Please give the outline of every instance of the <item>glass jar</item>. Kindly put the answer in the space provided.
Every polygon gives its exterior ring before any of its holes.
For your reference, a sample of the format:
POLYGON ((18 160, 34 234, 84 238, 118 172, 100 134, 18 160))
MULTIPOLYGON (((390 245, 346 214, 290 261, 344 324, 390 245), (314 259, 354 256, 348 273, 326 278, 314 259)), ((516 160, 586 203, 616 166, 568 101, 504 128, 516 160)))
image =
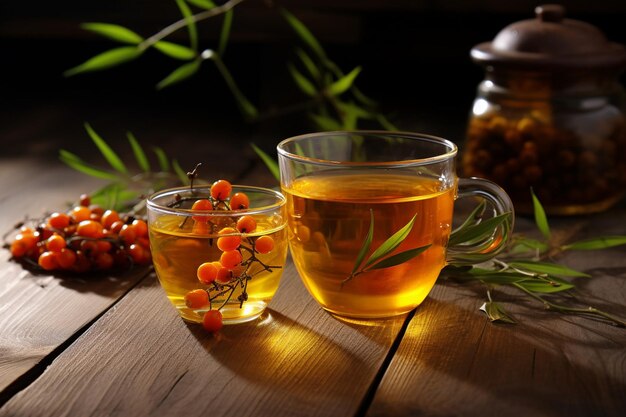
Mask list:
POLYGON ((531 187, 549 213, 565 215, 598 212, 608 209, 626 194, 626 131, 622 102, 623 90, 617 78, 626 64, 626 50, 620 45, 609 43, 596 28, 579 21, 563 19, 564 11, 561 6, 549 5, 536 8, 537 19, 522 21, 509 26, 499 33, 493 42, 477 45, 472 51, 473 60, 485 66, 485 80, 480 83, 470 118, 462 163, 465 175, 485 177, 499 183, 511 196, 518 212, 532 213, 531 187))

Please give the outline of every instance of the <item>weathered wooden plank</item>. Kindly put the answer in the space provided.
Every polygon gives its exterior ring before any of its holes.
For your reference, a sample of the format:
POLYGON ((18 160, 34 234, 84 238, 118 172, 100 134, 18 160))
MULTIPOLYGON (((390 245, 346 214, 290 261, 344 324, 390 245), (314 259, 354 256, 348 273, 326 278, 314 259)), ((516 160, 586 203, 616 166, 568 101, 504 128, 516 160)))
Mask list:
POLYGON ((217 337, 207 334, 197 325, 186 325, 172 308, 155 281, 149 280, 134 289, 51 364, 41 377, 0 409, 0 415, 101 415, 272 416, 343 416, 355 413, 402 326, 404 316, 388 321, 386 325, 358 326, 341 322, 318 307, 303 287, 290 262, 284 273, 280 288, 267 313, 260 319, 251 323, 225 327, 217 337))
MULTIPOLYGON (((444 415, 487 416, 491 415, 574 416, 621 416, 626 408, 626 330, 601 322, 541 310, 537 302, 514 294, 497 293, 505 306, 521 323, 514 325, 492 325, 478 310, 485 289, 450 283, 438 283, 435 290, 413 318, 368 410, 367 416, 444 415)), ((626 317, 626 251, 621 247, 597 252, 570 253, 563 261, 570 266, 589 272, 594 278, 578 279, 579 298, 622 318, 626 317)), ((600 216, 555 222, 559 230, 565 233, 578 228, 583 235, 626 234, 626 212, 623 208, 600 216)))

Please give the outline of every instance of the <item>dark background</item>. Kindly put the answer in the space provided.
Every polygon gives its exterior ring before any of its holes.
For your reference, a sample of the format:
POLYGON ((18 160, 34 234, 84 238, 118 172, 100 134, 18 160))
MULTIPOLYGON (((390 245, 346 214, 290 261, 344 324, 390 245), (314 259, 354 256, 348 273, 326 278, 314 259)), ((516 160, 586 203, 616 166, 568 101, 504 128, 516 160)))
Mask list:
MULTIPOLYGON (((195 78, 158 93, 153 86, 181 63, 150 50, 137 61, 113 69, 64 79, 62 72, 117 44, 80 29, 81 22, 104 22, 121 24, 147 37, 180 17, 174 0, 63 0, 55 2, 2 2, 0 9, 0 45, 3 73, 0 83, 0 156, 38 155, 56 159, 59 147, 70 148, 88 159, 98 157, 82 128, 86 120, 111 143, 125 141, 125 131, 132 130, 143 144, 161 144, 187 164, 198 156, 194 149, 210 152, 211 145, 223 140, 254 141, 270 152, 281 138, 315 129, 301 113, 250 124, 244 123, 226 86, 211 62, 206 62, 195 78)), ((304 101, 285 69, 287 61, 295 59, 292 50, 299 41, 279 15, 276 6, 284 6, 304 22, 324 46, 329 56, 347 72, 359 64, 364 68, 356 83, 365 93, 379 101, 385 114, 400 128, 443 136, 462 144, 467 114, 484 71, 470 61, 469 51, 475 44, 492 39, 503 27, 518 20, 532 18, 537 1, 502 1, 314 0, 269 2, 249 0, 236 8, 230 45, 224 59, 245 93, 262 112, 304 101)), ((597 0, 593 1, 564 1, 568 16, 597 25, 612 41, 626 44, 626 1, 597 0)), ((215 48, 221 17, 199 23, 201 47, 215 48)), ((181 30, 169 40, 186 43, 186 30, 181 30)))

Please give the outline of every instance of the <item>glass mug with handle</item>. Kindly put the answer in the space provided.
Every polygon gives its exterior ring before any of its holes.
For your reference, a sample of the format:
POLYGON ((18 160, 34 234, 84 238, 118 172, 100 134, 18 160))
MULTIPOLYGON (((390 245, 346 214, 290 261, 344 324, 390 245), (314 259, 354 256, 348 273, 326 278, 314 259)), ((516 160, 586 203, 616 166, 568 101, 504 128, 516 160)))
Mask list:
POLYGON ((481 179, 459 179, 456 174, 457 147, 451 141, 425 134, 377 131, 313 133, 289 138, 278 144, 278 151, 282 191, 287 199, 289 244, 294 263, 308 291, 324 309, 339 316, 366 319, 390 317, 406 313, 421 304, 431 290, 443 267, 450 263, 462 263, 477 259, 487 260, 503 250, 513 222, 513 206, 507 194, 494 183, 481 179), (505 221, 498 223, 487 239, 456 247, 449 245, 455 199, 470 196, 484 198, 493 209, 494 215, 503 217, 505 221))

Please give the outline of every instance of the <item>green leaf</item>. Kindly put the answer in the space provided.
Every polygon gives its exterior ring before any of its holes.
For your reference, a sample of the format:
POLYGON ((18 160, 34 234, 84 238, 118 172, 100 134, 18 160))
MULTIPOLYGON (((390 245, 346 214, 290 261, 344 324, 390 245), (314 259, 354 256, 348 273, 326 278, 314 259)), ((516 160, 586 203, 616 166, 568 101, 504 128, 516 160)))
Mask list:
POLYGON ((85 123, 84 126, 88 134, 112 168, 119 172, 123 174, 128 174, 128 171, 121 159, 119 157, 108 145, 92 128, 89 123, 85 123))
POLYGON ((374 210, 370 209, 370 223, 367 235, 363 244, 357 256, 354 267, 350 275, 354 275, 363 261, 366 255, 370 248, 372 242, 374 230, 374 216, 373 211, 374 210))
POLYGON ((211 59, 215 64, 234 97, 241 112, 247 119, 254 120, 258 115, 258 111, 254 105, 246 98, 239 88, 232 75, 221 59, 218 54, 211 50, 205 50, 202 54, 202 59, 211 59))
POLYGON ((342 129, 341 124, 334 119, 330 117, 311 113, 310 112, 309 116, 317 126, 320 130, 331 131, 337 131, 342 129))
POLYGON ((189 3, 200 8, 202 8, 208 10, 212 9, 212 8, 216 7, 215 3, 213 1, 209 0, 185 0, 189 3))
POLYGON ((376 114, 376 119, 383 128, 390 131, 398 131, 399 129, 398 127, 388 120, 385 116, 381 114, 376 114))
POLYGON ((415 214, 411 220, 403 227, 394 234, 379 246, 369 258, 364 266, 369 266, 373 264, 380 259, 390 254, 407 238, 412 228, 416 218, 418 214, 415 214))
POLYGON ((189 60, 194 59, 197 55, 195 51, 185 46, 173 43, 166 41, 159 41, 154 44, 155 48, 166 55, 175 59, 182 60, 189 60))
POLYGON ((564 250, 593 250, 604 249, 622 245, 626 245, 626 236, 621 236, 618 235, 614 236, 604 236, 583 240, 566 245, 561 248, 564 250))
POLYGON ((172 72, 165 78, 158 83, 156 87, 159 90, 170 86, 180 82, 192 76, 199 70, 202 61, 196 60, 192 61, 184 64, 176 69, 172 72))
POLYGON ((188 5, 182 0, 175 0, 178 6, 180 11, 186 22, 188 30, 190 41, 191 50, 197 51, 198 41, 198 36, 196 24, 193 19, 193 15, 188 5))
POLYGON ((485 211, 486 205, 486 200, 482 200, 472 211, 466 218, 463 222, 456 230, 459 231, 468 227, 473 226, 479 223, 483 216, 485 211))
POLYGON ((305 44, 316 54, 319 59, 323 61, 326 60, 326 54, 321 45, 306 26, 298 19, 292 14, 285 9, 281 7, 280 11, 283 16, 291 27, 305 44))
POLYGON ((255 152, 262 160, 275 178, 276 180, 280 181, 280 175, 278 163, 271 157, 253 143, 251 143, 251 146, 255 152))
POLYGON ((228 42, 231 31, 233 18, 233 9, 229 9, 224 15, 224 19, 220 33, 219 42, 218 52, 220 56, 224 56, 225 52, 228 42))
POLYGON ((531 292, 542 293, 555 293, 565 291, 575 287, 574 285, 566 282, 562 282, 555 280, 553 284, 541 279, 529 279, 520 282, 514 283, 515 286, 519 286, 531 292))
POLYGON ((81 73, 104 70, 127 62, 137 58, 142 54, 142 51, 138 48, 134 46, 125 46, 111 49, 93 57, 81 64, 64 72, 64 76, 69 77, 81 73))
POLYGON ((487 284, 500 285, 505 285, 526 280, 529 279, 529 276, 516 272, 497 271, 474 267, 466 274, 472 279, 479 280, 487 284))
POLYGON ((545 242, 533 239, 518 237, 516 236, 514 244, 510 250, 510 253, 515 254, 527 252, 531 250, 534 251, 538 251, 542 253, 549 249, 549 245, 545 242))
POLYGON ((512 324, 516 323, 514 319, 509 315, 505 311, 502 306, 495 302, 487 301, 480 308, 488 317, 491 322, 500 322, 512 324))
POLYGON ((358 66, 349 73, 343 77, 336 81, 328 87, 327 92, 334 96, 341 94, 350 89, 354 81, 361 71, 362 70, 360 66, 358 66))
POLYGON ((151 170, 150 166, 149 161, 144 151, 139 143, 135 137, 131 132, 127 132, 127 137, 132 149, 136 160, 139 166, 143 171, 147 173, 151 170))
POLYGON ((290 62, 288 65, 288 69, 292 77, 302 92, 310 96, 314 96, 317 95, 317 91, 314 85, 295 68, 290 62))
POLYGON ((170 168, 169 160, 168 159, 163 149, 159 147, 154 147, 152 148, 157 157, 159 163, 160 169, 163 172, 169 172, 170 168))
POLYGON ((307 69, 310 75, 316 80, 321 80, 321 72, 311 58, 305 51, 300 48, 296 48, 296 53, 304 65, 307 69))
POLYGON ((81 24, 81 28, 95 33, 118 42, 137 45, 144 40, 141 36, 131 30, 119 25, 106 23, 95 23, 85 23, 81 24))
POLYGON ((386 258, 378 262, 368 269, 379 269, 386 268, 394 266, 399 265, 410 260, 419 255, 425 251, 430 248, 431 244, 424 246, 404 251, 386 258))
POLYGON ((61 149, 60 152, 60 157, 61 161, 67 165, 75 170, 83 173, 90 176, 103 179, 110 180, 117 180, 120 178, 113 173, 100 169, 90 165, 83 161, 76 155, 68 151, 61 149))
POLYGON ((537 273, 569 277, 591 277, 588 274, 574 270, 568 267, 562 265, 551 263, 532 261, 515 261, 508 264, 514 268, 537 273))
POLYGON ((181 183, 185 184, 189 184, 189 178, 186 173, 182 168, 179 163, 175 158, 172 162, 172 166, 174 171, 181 182, 181 183))
POLYGON ((533 202, 535 222, 538 228, 543 235, 546 239, 550 239, 551 234, 550 229, 545 211, 542 205, 532 189, 531 188, 531 193, 533 202))
POLYGON ((505 213, 500 215, 493 217, 474 225, 469 226, 463 229, 456 229, 451 235, 449 241, 449 246, 461 244, 480 239, 485 239, 492 235, 497 227, 508 222, 511 216, 511 213, 505 213))

